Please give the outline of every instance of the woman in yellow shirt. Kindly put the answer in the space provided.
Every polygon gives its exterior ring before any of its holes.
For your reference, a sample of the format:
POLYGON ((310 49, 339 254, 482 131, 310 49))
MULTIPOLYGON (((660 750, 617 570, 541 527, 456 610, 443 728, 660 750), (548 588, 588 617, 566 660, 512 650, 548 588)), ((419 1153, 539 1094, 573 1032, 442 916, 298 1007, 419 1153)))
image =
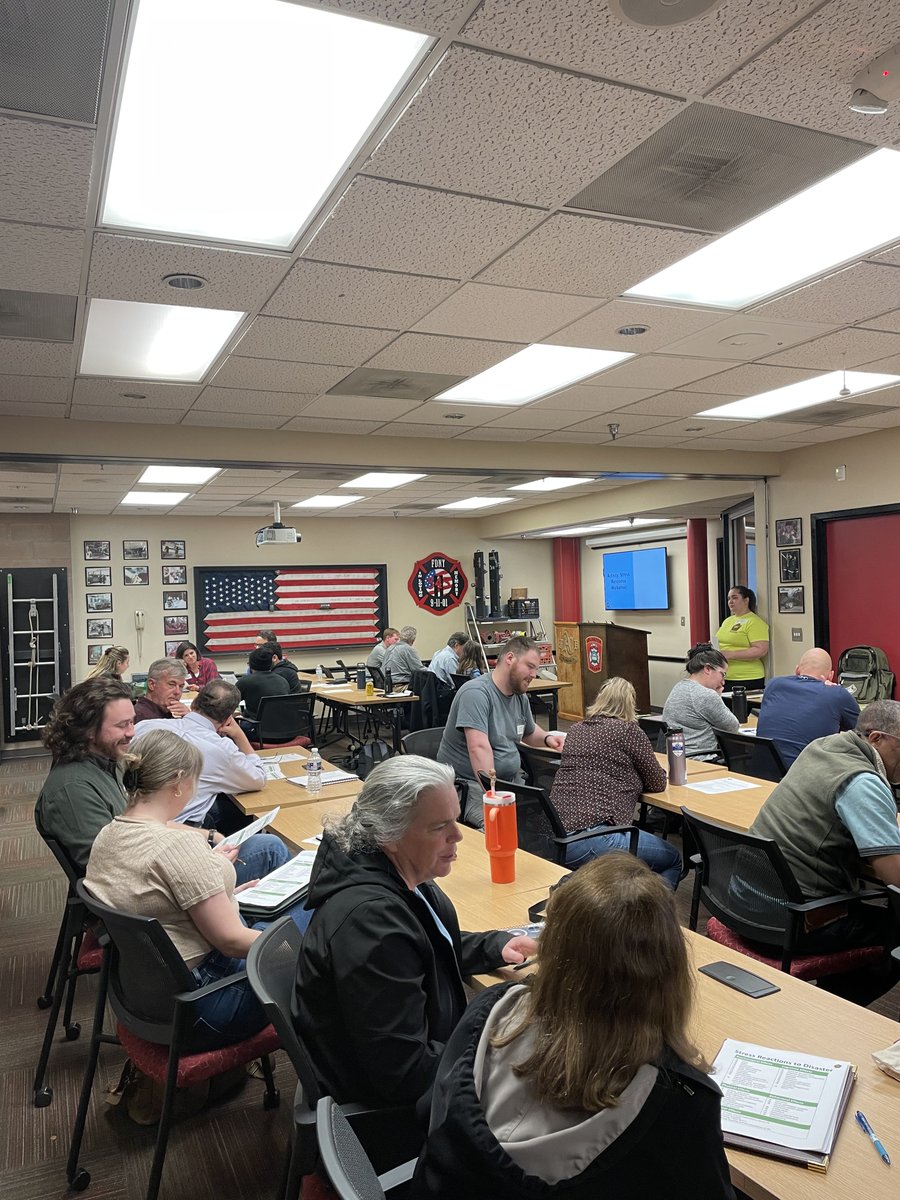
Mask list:
POLYGON ((765 685, 765 668, 764 663, 769 647, 769 627, 756 613, 756 596, 752 590, 741 585, 735 585, 728 591, 727 602, 731 616, 724 621, 717 631, 718 648, 728 661, 726 684, 737 684, 749 691, 762 689, 765 685))

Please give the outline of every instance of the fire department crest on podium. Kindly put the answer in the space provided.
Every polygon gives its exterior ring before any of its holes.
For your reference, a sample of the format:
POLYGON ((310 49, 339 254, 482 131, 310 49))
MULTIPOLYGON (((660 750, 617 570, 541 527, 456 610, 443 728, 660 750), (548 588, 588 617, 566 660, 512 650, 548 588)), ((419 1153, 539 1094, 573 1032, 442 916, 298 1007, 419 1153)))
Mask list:
POLYGON ((468 580, 459 562, 437 551, 416 562, 408 582, 408 590, 418 606, 437 615, 452 611, 460 604, 468 588, 468 580))

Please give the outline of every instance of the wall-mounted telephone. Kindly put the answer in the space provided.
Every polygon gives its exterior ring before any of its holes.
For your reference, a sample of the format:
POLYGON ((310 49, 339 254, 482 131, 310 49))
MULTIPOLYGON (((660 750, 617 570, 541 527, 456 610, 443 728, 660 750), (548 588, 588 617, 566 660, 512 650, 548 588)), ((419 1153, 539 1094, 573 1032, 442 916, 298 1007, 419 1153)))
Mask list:
POLYGON ((135 611, 134 617, 135 619, 135 627, 136 631, 143 631, 145 627, 145 616, 143 611, 135 611))
POLYGON ((134 619, 137 644, 136 648, 137 652, 137 661, 142 662, 142 636, 145 625, 145 616, 144 611, 136 610, 134 614, 134 619))

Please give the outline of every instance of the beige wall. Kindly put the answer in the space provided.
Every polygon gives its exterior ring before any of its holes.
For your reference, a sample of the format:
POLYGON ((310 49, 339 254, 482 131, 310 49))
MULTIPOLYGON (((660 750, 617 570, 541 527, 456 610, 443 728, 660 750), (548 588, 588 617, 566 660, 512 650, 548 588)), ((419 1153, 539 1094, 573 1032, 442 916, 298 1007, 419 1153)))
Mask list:
MULTIPOLYGON (((511 587, 523 586, 540 599, 546 627, 553 627, 552 549, 549 542, 484 540, 478 536, 478 521, 438 519, 389 520, 300 517, 296 524, 303 537, 299 545, 256 549, 253 539, 258 520, 238 518, 170 517, 71 517, 71 532, 74 591, 72 620, 76 646, 73 679, 87 674, 87 651, 83 540, 105 538, 112 542, 113 641, 131 649, 131 669, 144 672, 151 661, 162 655, 164 646, 160 543, 163 538, 183 538, 187 543, 189 640, 196 640, 192 568, 200 566, 260 567, 311 564, 387 563, 388 612, 391 625, 412 624, 419 630, 416 646, 423 658, 429 658, 464 621, 462 608, 438 617, 416 607, 406 587, 415 561, 437 550, 460 560, 471 585, 465 599, 474 601, 471 558, 475 549, 500 550, 503 599, 508 598, 511 587), (149 540, 149 586, 127 586, 123 584, 122 539, 149 540), (146 613, 142 652, 138 654, 134 622, 135 609, 146 613)), ((365 656, 357 647, 342 654, 340 650, 316 651, 307 657, 331 663, 336 656, 354 662, 365 656)), ((221 666, 244 669, 245 659, 216 657, 221 666)), ((300 663, 300 650, 291 655, 300 663)))

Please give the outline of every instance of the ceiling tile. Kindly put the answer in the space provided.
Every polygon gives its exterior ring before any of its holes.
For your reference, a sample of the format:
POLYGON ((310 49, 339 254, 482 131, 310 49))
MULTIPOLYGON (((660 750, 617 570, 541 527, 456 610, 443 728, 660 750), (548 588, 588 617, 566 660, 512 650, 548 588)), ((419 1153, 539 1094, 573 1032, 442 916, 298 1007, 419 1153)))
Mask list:
POLYGON ((61 377, 69 374, 72 365, 73 349, 71 344, 0 338, 0 374, 47 375, 61 377))
POLYGON ((67 405, 63 403, 41 403, 33 402, 23 399, 12 399, 8 400, 3 397, 2 389, 0 389, 0 416, 22 416, 48 418, 61 418, 65 416, 67 405))
POLYGON ((304 0, 310 7, 321 7, 342 12, 349 15, 366 17, 386 23, 403 25, 418 31, 436 34, 452 29, 471 6, 471 0, 304 0))
MULTIPOLYGON (((419 424, 431 424, 457 432, 469 427, 481 426, 498 417, 518 411, 514 406, 476 405, 469 404, 456 406, 448 403, 427 401, 414 410, 414 421, 419 424)), ((412 414, 408 414, 407 423, 412 419, 412 414)))
POLYGON ((725 314, 719 311, 631 302, 627 300, 617 300, 606 304, 549 337, 548 341, 561 345, 623 350, 644 353, 661 349, 676 340, 722 321, 725 314), (622 336, 617 332, 621 327, 647 325, 647 332, 637 336, 622 336))
POLYGON ((349 371, 346 367, 333 367, 321 365, 258 359, 231 355, 210 382, 219 387, 302 393, 309 395, 322 393, 340 381, 349 371))
POLYGON ((174 424, 180 421, 183 414, 182 410, 141 407, 137 409, 95 405, 73 405, 70 418, 74 420, 103 422, 108 421, 131 422, 149 424, 174 424))
POLYGON ((551 217, 480 274, 478 282, 485 282, 610 298, 699 248, 710 239, 701 235, 592 217, 558 214, 551 217))
POLYGON ((718 361, 659 355, 642 355, 604 372, 603 379, 610 386, 654 388, 659 391, 670 390, 724 370, 728 364, 718 361))
POLYGON ((781 348, 818 337, 829 332, 831 327, 822 323, 777 321, 737 314, 705 330, 684 338, 666 347, 666 353, 692 355, 696 357, 750 361, 764 356, 778 353, 781 348))
POLYGON ((752 442, 748 441, 731 443, 727 441, 710 437, 681 442, 678 446, 679 451, 694 452, 720 453, 725 450, 734 449, 749 453, 773 453, 784 452, 798 449, 797 444, 761 440, 752 442))
POLYGON ((577 385, 535 402, 534 407, 551 410, 583 410, 587 413, 602 413, 628 406, 637 401, 653 394, 659 388, 655 387, 642 388, 577 385))
POLYGON ((522 349, 520 344, 408 333, 401 336, 367 363, 368 367, 469 376, 482 371, 522 349))
POLYGON ((549 207, 564 203, 683 107, 682 102, 459 46, 452 46, 364 168, 370 174, 486 196, 549 207))
POLYGON ((94 237, 87 294, 95 297, 248 312, 260 306, 281 280, 289 265, 288 257, 221 249, 209 246, 178 244, 144 238, 99 234, 94 237), (208 282, 203 289, 173 289, 163 282, 164 277, 173 274, 196 274, 208 282))
POLYGON ((467 283, 414 326, 415 332, 427 332, 464 337, 484 337, 529 343, 539 341, 589 311, 597 304, 596 298, 467 283))
MULTIPOLYGON (((353 420, 327 419, 320 417, 311 418, 303 415, 295 417, 281 427, 286 430, 305 432, 317 432, 342 434, 347 436, 366 435, 373 433, 382 422, 372 420, 353 420)), ((320 480, 320 490, 323 485, 320 480)))
POLYGON ((593 434, 583 430, 576 432, 570 431, 559 431, 540 435, 535 441, 586 445, 611 443, 609 432, 593 434))
POLYGON ((489 425, 502 428, 515 428, 549 430, 560 429, 585 421, 586 413, 582 410, 572 410, 543 408, 534 404, 523 407, 507 416, 492 421, 489 425))
POLYGON ((876 413, 869 417, 860 418, 858 416, 854 418, 854 425, 867 428, 891 428, 900 425, 900 405, 898 407, 883 413, 876 413))
POLYGON ((381 328, 405 329, 451 294, 458 286, 458 281, 363 269, 300 259, 264 310, 269 315, 381 328))
POLYGON ((338 365, 360 366, 395 337, 395 331, 337 324, 292 320, 262 316, 256 319, 237 347, 240 355, 246 357, 275 358, 279 360, 338 365))
POLYGON ((869 319, 865 321, 866 328, 897 333, 900 333, 900 309, 883 314, 878 317, 869 319))
POLYGON ((73 401, 76 405, 85 405, 140 408, 145 407, 185 411, 196 399, 201 389, 195 385, 189 385, 113 380, 97 378, 79 378, 75 381, 73 401))
POLYGON ((871 428, 845 424, 835 426, 821 427, 805 426, 803 434, 791 434, 791 441, 796 443, 811 444, 839 441, 853 437, 857 437, 864 433, 872 433, 871 428))
POLYGON ((391 436, 415 438, 457 438, 460 434, 459 423, 447 422, 446 428, 441 425, 396 421, 381 427, 372 436, 391 436))
POLYGON ((767 358, 766 363, 804 367, 824 371, 856 367, 878 358, 900 353, 900 334, 873 331, 868 329, 848 328, 808 342, 767 358))
POLYGON ((641 400, 629 406, 626 411, 633 414, 650 414, 662 416, 681 417, 691 416, 701 411, 720 405, 724 401, 721 395, 683 391, 673 391, 659 394, 647 399, 641 400))
POLYGON ((7 403, 24 403, 49 404, 65 403, 68 398, 69 381, 65 379, 50 377, 28 377, 12 375, 0 375, 0 401, 7 403))
POLYGON ((281 427, 288 418, 283 414, 268 414, 255 411, 251 413, 231 412, 213 412, 194 408, 185 415, 181 423, 185 425, 215 427, 238 427, 264 429, 273 429, 281 427))
POLYGON ((865 321, 869 318, 900 306, 900 268, 863 262, 840 271, 819 282, 809 284, 790 294, 757 307, 753 311, 762 317, 818 321, 841 326, 865 321))
POLYGON ((320 417, 332 419, 363 421, 381 423, 399 418, 419 407, 418 402, 378 397, 325 395, 320 397, 304 410, 304 417, 320 417))
POLYGON ((476 429, 471 429, 460 434, 458 440, 527 442, 532 440, 541 433, 539 429, 516 428, 502 428, 487 426, 483 426, 476 429))
POLYGON ((724 428, 720 422, 713 422, 717 426, 705 435, 716 441, 723 439, 733 443, 742 443, 746 441, 763 441, 769 439, 775 442, 785 442, 795 440, 804 440, 812 427, 798 422, 761 420, 747 423, 739 422, 728 422, 724 428))
POLYGON ((684 440, 685 436, 681 431, 669 436, 643 433, 631 435, 618 436, 616 442, 626 447, 649 448, 661 448, 677 446, 684 440))
POLYGON ((304 254, 309 258, 413 273, 458 277, 472 275, 532 227, 540 214, 537 210, 358 176, 304 254))
MULTIPOLYGON (((900 354, 896 354, 889 357, 865 363, 864 370, 879 373, 900 375, 900 354)), ((854 397, 854 402, 858 399, 863 401, 864 397, 854 397)), ((881 395, 884 393, 873 393, 872 396, 881 395)))
POLYGON ((192 411, 205 411, 225 413, 241 413, 256 412, 269 415, 295 416, 304 410, 315 398, 318 393, 290 393, 274 391, 261 391, 238 388, 210 387, 204 389, 192 411))
POLYGON ((714 101, 777 120, 789 119, 797 124, 866 141, 890 142, 900 139, 900 114, 895 106, 884 115, 876 118, 852 112, 846 107, 854 77, 878 54, 900 41, 900 9, 890 0, 831 0, 756 57, 709 94, 714 101))
POLYGON ((816 0, 795 0, 786 6, 783 0, 757 0, 750 9, 740 0, 727 0, 705 17, 662 29, 646 28, 615 18, 606 5, 598 5, 595 0, 519 0, 511 5, 507 0, 484 0, 463 31, 463 37, 485 46, 681 95, 703 91, 733 66, 788 27, 799 15, 815 6, 816 0))
POLYGON ((77 231, 4 222, 0 221, 0 277, 4 289, 70 295, 78 293, 85 234, 77 231))
POLYGON ((92 130, 58 125, 48 122, 0 116, 0 160, 3 164, 3 186, 0 190, 0 217, 51 225, 80 227, 84 225, 93 151, 94 134, 92 130))
POLYGON ((873 261, 900 266, 900 241, 879 253, 869 256, 873 261))
MULTIPOLYGON (((789 385, 814 376, 821 372, 794 368, 756 364, 742 364, 704 380, 703 387, 706 392, 718 393, 720 397, 743 397, 757 394, 789 385)), ((720 399, 718 403, 728 403, 727 399, 720 399)))
POLYGON ((582 422, 569 430, 569 432, 608 433, 608 424, 613 423, 619 425, 619 433, 623 436, 629 433, 636 433, 652 429, 659 425, 659 420, 651 416, 633 415, 621 412, 614 412, 601 415, 582 422))

